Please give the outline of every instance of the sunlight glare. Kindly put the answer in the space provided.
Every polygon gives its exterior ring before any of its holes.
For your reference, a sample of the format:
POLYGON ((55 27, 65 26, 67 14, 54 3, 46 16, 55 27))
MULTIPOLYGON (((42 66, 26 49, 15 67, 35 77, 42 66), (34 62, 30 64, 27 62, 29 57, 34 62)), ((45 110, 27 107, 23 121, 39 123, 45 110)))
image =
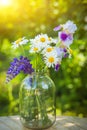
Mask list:
POLYGON ((0 0, 0 6, 7 6, 11 5, 11 0, 0 0))

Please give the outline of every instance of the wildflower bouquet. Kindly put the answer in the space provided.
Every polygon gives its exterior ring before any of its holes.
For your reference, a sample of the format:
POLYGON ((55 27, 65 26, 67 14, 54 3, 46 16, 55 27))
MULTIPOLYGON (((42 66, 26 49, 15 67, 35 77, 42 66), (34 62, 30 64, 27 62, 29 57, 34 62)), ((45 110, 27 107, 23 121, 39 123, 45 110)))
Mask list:
POLYGON ((19 39, 12 43, 12 48, 16 49, 17 48, 21 49, 22 48, 24 52, 24 45, 28 47, 29 49, 27 51, 28 52, 26 56, 26 52, 26 50, 24 55, 20 56, 20 58, 14 58, 13 61, 10 66, 7 72, 6 82, 8 82, 20 73, 21 71, 25 73, 26 74, 30 74, 35 71, 41 71, 46 68, 50 68, 50 67, 54 68, 55 71, 58 71, 60 66, 63 59, 63 58, 67 57, 71 57, 71 55, 72 49, 71 51, 70 46, 73 42, 73 35, 77 29, 76 25, 71 21, 67 21, 65 24, 61 24, 53 29, 55 30, 53 31, 58 31, 58 38, 56 39, 53 38, 48 36, 47 34, 42 34, 42 33, 36 36, 35 37, 34 39, 30 39, 30 40, 25 38, 25 37, 19 39), (27 58, 31 57, 30 58, 30 59, 27 58))
POLYGON ((42 72, 48 68, 52 67, 56 71, 58 71, 64 57, 71 57, 71 51, 70 46, 73 42, 73 35, 75 32, 77 28, 75 24, 71 21, 68 21, 64 24, 62 24, 54 28, 54 31, 58 31, 58 38, 56 39, 53 38, 48 36, 47 34, 42 34, 42 33, 34 37, 36 38, 32 39, 29 40, 24 37, 19 39, 12 43, 12 48, 16 49, 17 48, 22 49, 24 54, 17 58, 14 58, 7 72, 6 82, 8 83, 11 80, 15 77, 21 72, 22 72, 29 75, 24 79, 20 88, 20 104, 19 102, 20 108, 20 115, 22 123, 27 127, 33 129, 37 129, 39 130, 50 127, 55 121, 56 117, 55 94, 55 86, 53 82, 50 78, 45 75, 42 75, 42 72), (28 50, 24 49, 24 47, 28 49, 28 50), (39 71, 39 75, 38 73, 39 71))

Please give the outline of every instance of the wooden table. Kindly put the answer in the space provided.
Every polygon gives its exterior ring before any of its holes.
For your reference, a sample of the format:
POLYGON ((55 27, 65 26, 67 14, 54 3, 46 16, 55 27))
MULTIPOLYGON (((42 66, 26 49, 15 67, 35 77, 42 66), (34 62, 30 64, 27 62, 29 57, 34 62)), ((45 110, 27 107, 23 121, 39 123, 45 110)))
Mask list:
MULTIPOLYGON (((87 130, 87 118, 82 118, 67 116, 58 116, 56 119, 56 121, 55 124, 50 128, 46 130, 87 130)), ((0 117, 0 130, 30 130, 28 129, 23 127, 20 121, 19 116, 10 116, 6 117, 0 117)))

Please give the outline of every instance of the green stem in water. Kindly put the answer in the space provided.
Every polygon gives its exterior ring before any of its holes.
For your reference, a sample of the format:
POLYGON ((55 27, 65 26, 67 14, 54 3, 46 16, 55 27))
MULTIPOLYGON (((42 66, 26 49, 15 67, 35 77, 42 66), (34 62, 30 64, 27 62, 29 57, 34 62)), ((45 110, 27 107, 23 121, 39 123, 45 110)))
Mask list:
POLYGON ((37 63, 36 59, 37 55, 35 53, 35 73, 37 70, 37 63))
POLYGON ((35 57, 35 72, 39 71, 38 70, 38 54, 36 52, 35 57))
POLYGON ((45 117, 46 120, 48 118, 46 110, 46 106, 45 106, 44 102, 41 101, 41 97, 40 97, 37 95, 36 95, 38 106, 40 110, 42 118, 43 120, 45 117), (44 118, 43 118, 43 117, 44 117, 44 118))

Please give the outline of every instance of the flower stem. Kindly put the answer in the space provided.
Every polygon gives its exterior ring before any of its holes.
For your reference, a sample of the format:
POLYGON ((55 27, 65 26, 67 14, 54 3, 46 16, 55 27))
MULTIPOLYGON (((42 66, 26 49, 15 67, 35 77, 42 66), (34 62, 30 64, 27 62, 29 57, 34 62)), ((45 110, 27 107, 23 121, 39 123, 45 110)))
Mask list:
POLYGON ((21 45, 20 47, 24 55, 25 56, 26 56, 23 46, 21 45))
POLYGON ((39 71, 38 70, 38 54, 36 54, 35 57, 35 72, 39 71))

